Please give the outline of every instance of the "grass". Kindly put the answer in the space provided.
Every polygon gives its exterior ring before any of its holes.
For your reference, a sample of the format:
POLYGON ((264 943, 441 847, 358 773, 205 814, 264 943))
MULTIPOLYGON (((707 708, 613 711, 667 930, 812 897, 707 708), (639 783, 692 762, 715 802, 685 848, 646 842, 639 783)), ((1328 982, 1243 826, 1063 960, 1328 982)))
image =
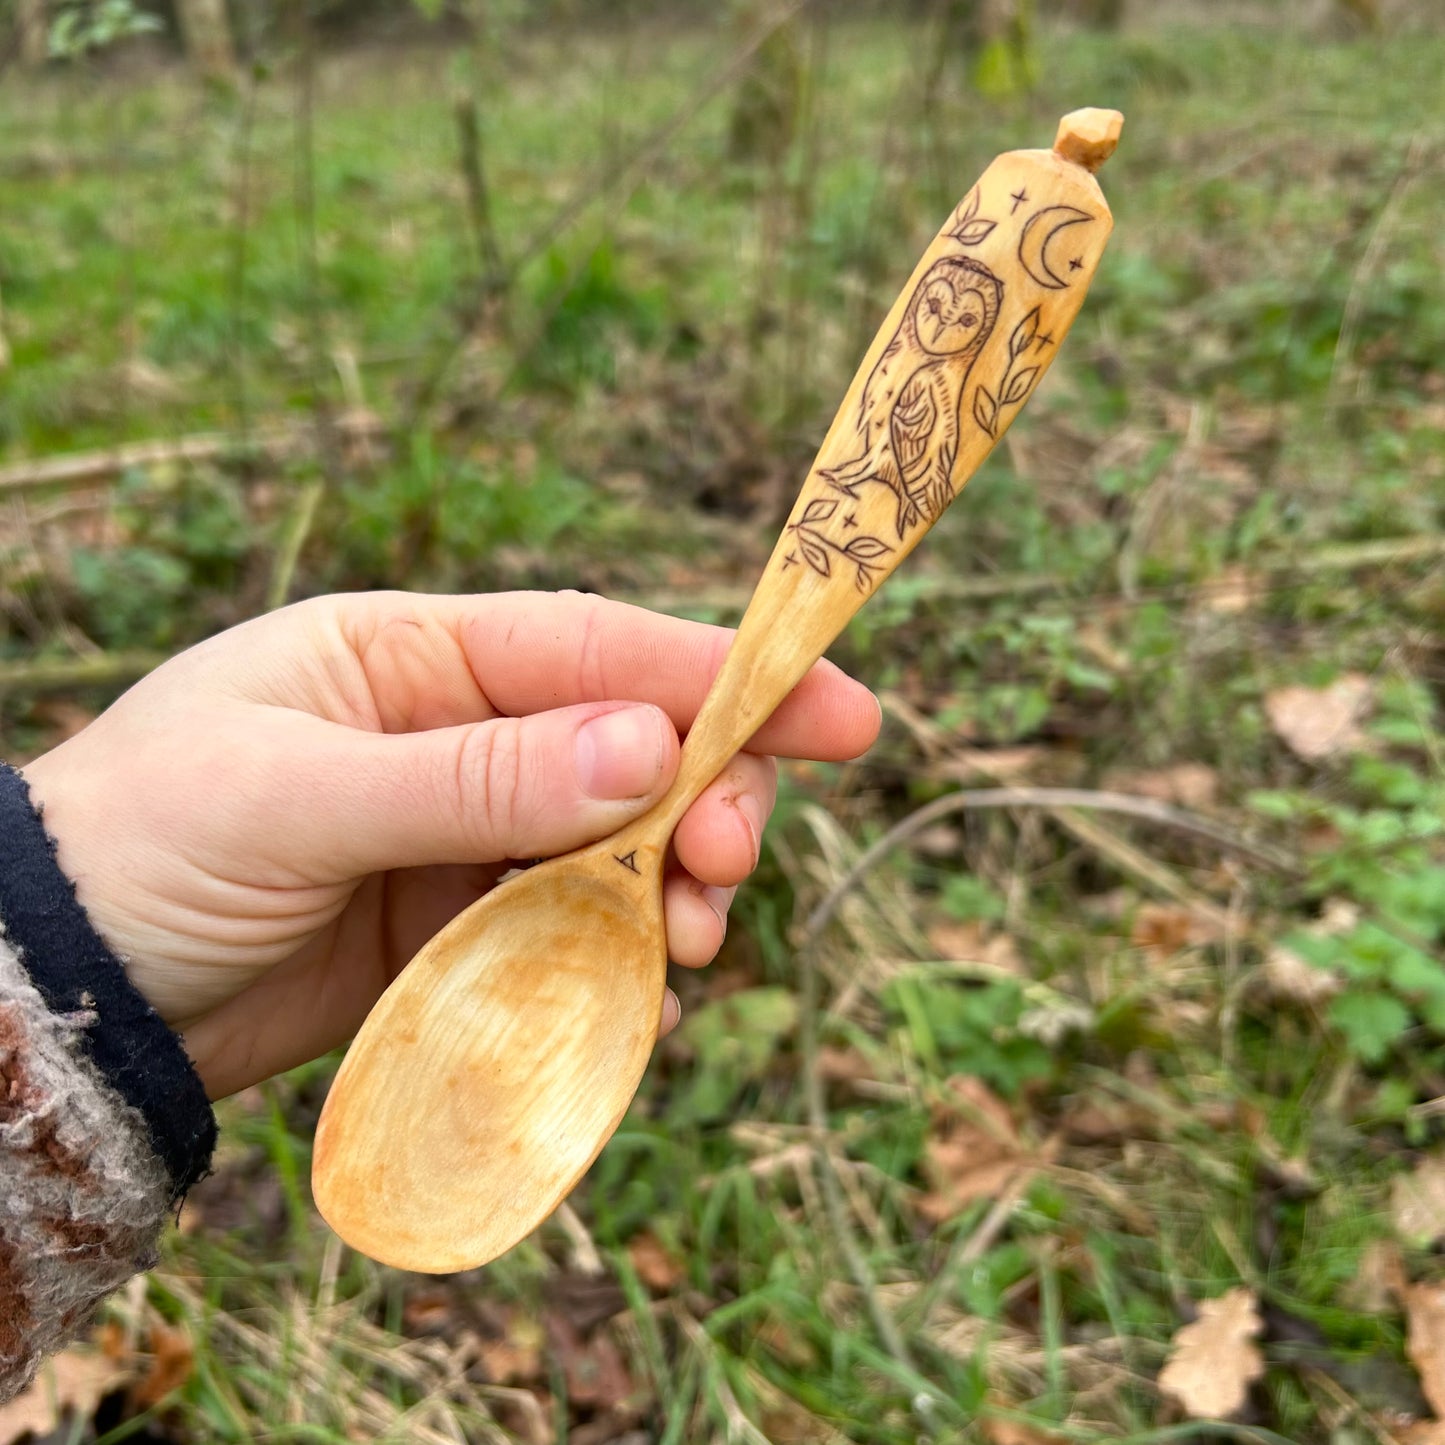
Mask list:
MULTIPOLYGON (((294 178, 298 81, 285 64, 231 96, 204 96, 169 69, 58 75, 0 91, 0 282, 13 361, 0 386, 0 460, 366 406, 388 419, 391 443, 377 452, 148 470, 97 492, 36 494, 0 519, 1 659, 65 659, 84 637, 109 649, 174 648, 261 607, 305 484, 325 483, 290 588, 587 586, 707 616, 735 613, 863 345, 936 221, 997 150, 1047 141, 1058 113, 1089 100, 1127 111, 1125 144, 1104 175, 1118 225, 1101 277, 1044 394, 920 554, 848 631, 836 655, 886 695, 886 736, 861 765, 789 768, 768 852, 715 969, 681 981, 687 1023, 661 1049, 632 1113, 564 1215, 488 1270, 435 1283, 380 1269, 336 1245, 308 1203, 308 1140, 334 1060, 224 1105, 225 1149, 128 1318, 182 1321, 197 1353, 185 1387, 143 1416, 95 1426, 100 1439, 728 1441, 1386 1441, 1424 1406, 1395 1303, 1367 1289, 1371 1245, 1393 1240, 1418 1278, 1439 1276, 1426 1240, 1396 1237, 1391 1184, 1441 1144, 1442 690, 1445 298, 1438 287, 1439 31, 1333 41, 1260 11, 1249 24, 1150 18, 1119 39, 1043 28, 1034 95, 982 100, 953 73, 927 114, 917 99, 921 26, 836 19, 799 35, 809 72, 795 142, 774 168, 729 159, 726 89, 628 169, 626 156, 703 92, 727 42, 704 26, 511 36, 502 56, 440 46, 328 56, 316 76, 314 279, 294 178), (803 923, 869 842, 936 797, 994 783, 1181 791, 1229 832, 1297 856, 1282 873, 1165 828, 1045 807, 960 812, 885 852, 812 939, 803 923), (1155 1385, 1170 1340, 1203 1301, 1241 1284, 1261 1301, 1266 1371, 1233 1424, 1186 1422, 1155 1385), (1314 763, 1296 756, 1270 722, 1271 698, 1350 673, 1367 677, 1372 707, 1359 743, 1314 763), (482 305, 450 100, 478 95, 497 242, 513 278, 499 309, 482 305), (981 1079, 1007 1128, 995 1177, 956 1080, 981 1079), (1333 997, 1279 984, 1268 961, 1283 945, 1305 956, 1333 997), (538 246, 553 216, 581 195, 576 221, 538 246), (1330 934, 1313 925, 1343 902, 1356 922, 1330 934)), ((38 750, 78 705, 12 686, 0 702, 7 751, 38 750)))

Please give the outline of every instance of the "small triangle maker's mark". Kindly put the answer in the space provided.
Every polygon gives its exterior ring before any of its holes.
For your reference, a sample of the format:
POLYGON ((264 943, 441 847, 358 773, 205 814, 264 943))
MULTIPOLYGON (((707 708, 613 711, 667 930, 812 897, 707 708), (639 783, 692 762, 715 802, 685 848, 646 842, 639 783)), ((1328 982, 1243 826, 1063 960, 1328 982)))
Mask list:
POLYGON ((625 855, 614 855, 615 859, 623 866, 634 873, 641 873, 635 861, 636 855, 636 850, 633 850, 625 855))

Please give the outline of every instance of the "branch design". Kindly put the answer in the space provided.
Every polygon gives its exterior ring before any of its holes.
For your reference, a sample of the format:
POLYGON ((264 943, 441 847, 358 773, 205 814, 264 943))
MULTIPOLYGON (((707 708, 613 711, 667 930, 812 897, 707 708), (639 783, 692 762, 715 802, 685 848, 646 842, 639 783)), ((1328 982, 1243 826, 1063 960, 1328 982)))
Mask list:
POLYGON ((1015 327, 1009 342, 1009 362, 995 394, 981 383, 975 391, 972 410, 975 421, 993 440, 998 438, 1001 411, 1007 407, 1017 407, 1026 399, 1040 371, 1039 365, 1019 366, 1036 342, 1040 348, 1052 342, 1052 338, 1040 333, 1040 308, 1036 305, 1015 327))
MULTIPOLYGON (((885 570, 880 560, 895 549, 872 534, 860 533, 841 542, 822 530, 821 525, 833 518, 840 504, 836 499, 818 498, 808 503, 799 521, 789 525, 788 530, 797 540, 797 550, 784 556, 784 569, 801 561, 825 578, 831 577, 834 558, 855 569, 854 582, 859 591, 867 593, 874 584, 874 575, 885 570)), ((852 525, 851 512, 843 519, 845 525, 852 525)))

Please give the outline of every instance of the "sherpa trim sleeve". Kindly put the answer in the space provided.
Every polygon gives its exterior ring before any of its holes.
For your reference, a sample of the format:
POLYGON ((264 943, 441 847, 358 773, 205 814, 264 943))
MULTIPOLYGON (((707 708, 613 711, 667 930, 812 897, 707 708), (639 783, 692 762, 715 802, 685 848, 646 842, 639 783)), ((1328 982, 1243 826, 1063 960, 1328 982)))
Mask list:
POLYGON ((0 763, 0 1403, 27 1384, 41 1360, 87 1323, 100 1301, 134 1274, 152 1266, 166 1218, 208 1167, 217 1127, 202 1085, 178 1038, 138 993, 81 908, 19 774, 0 763))

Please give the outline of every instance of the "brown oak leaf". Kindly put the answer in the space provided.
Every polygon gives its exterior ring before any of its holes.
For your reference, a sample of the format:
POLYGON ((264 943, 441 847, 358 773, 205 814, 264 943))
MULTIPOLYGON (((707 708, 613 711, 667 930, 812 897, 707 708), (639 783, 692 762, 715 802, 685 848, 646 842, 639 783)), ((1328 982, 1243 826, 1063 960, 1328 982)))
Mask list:
POLYGON ((947 1081, 945 1100, 936 1106, 924 1147, 923 1167, 931 1188, 918 1202, 919 1213, 935 1223, 950 1218, 976 1199, 997 1197, 1029 1162, 1009 1106, 976 1077, 956 1076, 947 1081))
POLYGON ((1407 1322, 1406 1353, 1418 1372, 1422 1392, 1437 1417, 1445 1420, 1445 1284, 1404 1284, 1399 1291, 1407 1322))
POLYGON ((1359 725, 1369 706, 1373 691, 1370 679, 1360 674, 1349 673, 1342 676, 1326 687, 1287 686, 1269 693, 1265 699, 1265 711, 1272 728, 1291 751, 1306 761, 1320 761, 1349 751, 1363 744, 1364 738, 1359 725))
POLYGON ((1405 1242, 1426 1249, 1445 1238, 1445 1153, 1437 1153, 1426 1158, 1412 1173, 1398 1176, 1392 1181, 1391 1200, 1391 1215, 1396 1231, 1405 1242))
POLYGON ((1199 1318, 1175 1333, 1170 1357, 1157 1378, 1161 1390, 1176 1400, 1191 1418, 1228 1418, 1244 1406, 1249 1385, 1264 1373, 1264 1360, 1253 1339, 1263 1328, 1254 1293, 1246 1287, 1236 1287, 1215 1299, 1199 1302, 1199 1318))

